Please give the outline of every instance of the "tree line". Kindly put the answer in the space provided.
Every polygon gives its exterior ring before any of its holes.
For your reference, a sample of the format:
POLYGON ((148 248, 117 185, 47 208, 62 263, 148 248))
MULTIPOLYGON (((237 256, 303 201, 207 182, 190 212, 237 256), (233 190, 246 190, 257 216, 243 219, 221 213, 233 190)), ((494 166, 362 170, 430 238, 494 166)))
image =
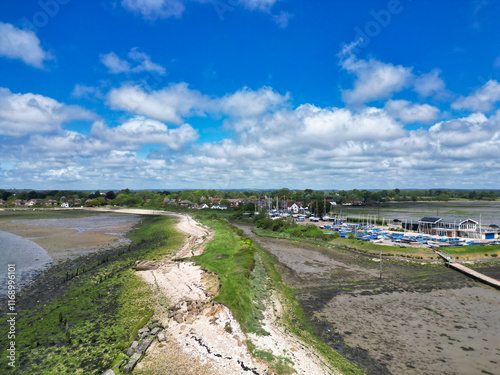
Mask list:
POLYGON ((297 190, 283 188, 278 190, 261 191, 255 190, 240 191, 236 190, 224 191, 212 189, 173 191, 153 191, 149 190, 135 191, 128 189, 104 192, 98 191, 44 190, 12 190, 0 189, 0 198, 6 206, 12 205, 15 200, 27 201, 33 199, 41 200, 42 205, 48 201, 55 201, 59 205, 65 202, 77 205, 91 205, 142 206, 161 207, 174 204, 183 201, 188 201, 194 204, 211 204, 213 200, 222 205, 229 205, 231 199, 238 199, 242 201, 268 201, 277 202, 281 207, 285 201, 299 202, 304 206, 308 205, 321 206, 318 211, 322 210, 324 202, 367 204, 380 204, 385 202, 471 200, 480 200, 491 201, 500 199, 500 190, 457 190, 435 189, 415 190, 409 189, 375 190, 315 190, 311 189, 297 190))

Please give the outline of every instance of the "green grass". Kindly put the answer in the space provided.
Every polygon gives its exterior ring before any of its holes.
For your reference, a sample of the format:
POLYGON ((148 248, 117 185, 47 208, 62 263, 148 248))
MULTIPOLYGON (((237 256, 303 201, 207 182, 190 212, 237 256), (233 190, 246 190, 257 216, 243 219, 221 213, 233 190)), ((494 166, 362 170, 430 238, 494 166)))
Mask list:
MULTIPOLYGON (((295 291, 284 284, 281 276, 276 269, 277 259, 268 252, 254 244, 249 239, 244 237, 242 231, 231 227, 226 221, 216 219, 200 218, 201 222, 208 225, 216 231, 215 237, 207 246, 203 254, 193 258, 198 264, 207 269, 218 274, 221 284, 220 293, 216 300, 228 306, 231 310, 245 332, 256 332, 260 334, 266 334, 260 327, 261 312, 266 308, 263 302, 266 298, 278 296, 284 308, 283 315, 280 320, 285 327, 324 356, 330 366, 347 374, 364 374, 358 368, 329 347, 313 334, 304 313, 295 296, 295 291)), ((293 373, 293 364, 290 359, 283 356, 276 356, 269 352, 258 348, 249 340, 247 345, 252 354, 257 358, 264 360, 279 374, 285 375, 293 373)))
POLYGON ((210 219, 202 218, 201 222, 210 226, 215 232, 214 239, 207 245, 203 254, 192 258, 195 262, 211 272, 215 272, 219 276, 221 287, 215 300, 229 307, 245 332, 259 332, 260 326, 258 322, 261 315, 257 306, 252 302, 255 291, 253 287, 253 280, 252 275, 255 264, 255 252, 249 239, 243 239, 224 221, 220 219, 210 219))
POLYGON ((342 247, 373 253, 377 255, 382 251, 382 255, 387 254, 393 253, 408 254, 424 254, 433 255, 434 253, 431 249, 427 248, 402 247, 396 246, 380 245, 372 243, 368 241, 362 241, 351 239, 338 238, 333 240, 329 241, 329 244, 342 247))
MULTIPOLYGON (((141 225, 131 233, 134 243, 129 250, 109 256, 107 261, 88 266, 88 270, 62 284, 63 291, 54 298, 49 294, 38 298, 47 298, 35 308, 19 312, 16 339, 18 359, 18 367, 13 370, 8 368, 5 356, 0 359, 0 374, 99 374, 111 365, 113 361, 129 343, 139 326, 149 319, 153 308, 151 288, 136 274, 132 267, 137 259, 159 259, 179 247, 185 237, 172 229, 176 219, 169 217, 151 217, 143 218, 141 225), (69 328, 71 343, 67 343, 65 319, 69 328), (59 322, 61 313, 64 321, 59 322)), ((0 338, 1 348, 5 347, 5 334, 0 338)))
POLYGON ((478 246, 472 245, 470 246, 448 247, 444 248, 444 251, 450 254, 463 255, 480 255, 486 253, 490 254, 491 253, 497 253, 500 249, 500 245, 478 246))

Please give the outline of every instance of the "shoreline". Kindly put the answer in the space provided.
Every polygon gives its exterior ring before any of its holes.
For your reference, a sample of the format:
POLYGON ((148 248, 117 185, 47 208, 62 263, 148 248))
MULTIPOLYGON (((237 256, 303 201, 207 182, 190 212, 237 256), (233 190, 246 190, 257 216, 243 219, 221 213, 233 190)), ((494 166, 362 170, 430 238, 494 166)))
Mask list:
POLYGON ((264 349, 281 354, 288 352, 293 359, 294 367, 300 375, 312 373, 319 375, 339 374, 335 371, 329 370, 322 358, 298 339, 280 327, 278 321, 280 312, 283 308, 277 299, 270 298, 266 303, 264 325, 269 336, 258 336, 254 334, 245 334, 229 309, 222 304, 213 301, 213 297, 217 294, 217 278, 189 260, 180 261, 175 259, 203 254, 205 244, 209 242, 215 233, 193 219, 190 215, 180 214, 173 214, 181 219, 175 227, 188 235, 185 244, 180 250, 161 263, 157 269, 137 272, 154 289, 167 297, 172 307, 163 313, 154 316, 166 327, 167 336, 173 343, 165 346, 157 342, 153 343, 144 360, 137 365, 136 372, 165 369, 165 354, 171 352, 172 346, 183 348, 183 352, 197 367, 204 367, 202 374, 267 374, 270 369, 266 363, 253 357, 245 342, 250 339, 258 345, 259 349, 264 349), (210 370, 201 365, 210 365, 210 370), (194 309, 189 306, 201 306, 194 309), (179 312, 173 314, 171 310, 179 312))

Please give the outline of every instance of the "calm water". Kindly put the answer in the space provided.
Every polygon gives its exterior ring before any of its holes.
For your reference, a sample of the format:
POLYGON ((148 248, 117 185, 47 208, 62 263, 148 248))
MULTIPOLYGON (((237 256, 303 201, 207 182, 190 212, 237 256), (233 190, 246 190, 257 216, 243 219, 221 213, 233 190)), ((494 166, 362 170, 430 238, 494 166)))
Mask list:
POLYGON ((361 206, 357 207, 341 206, 335 207, 334 211, 340 213, 356 216, 369 215, 376 215, 387 219, 414 220, 418 220, 423 217, 441 217, 448 221, 460 220, 470 218, 487 226, 491 224, 495 224, 500 225, 500 202, 431 202, 427 203, 423 202, 415 203, 393 203, 378 207, 376 206, 361 206))
MULTIPOLYGON (((19 283, 18 290, 29 282, 41 271, 47 268, 51 265, 53 260, 45 249, 27 238, 22 237, 0 230, 0 299, 4 297, 7 290, 7 276, 8 264, 16 264, 16 279, 19 283)), ((139 220, 139 216, 135 215, 97 215, 80 218, 27 219, 17 220, 13 220, 13 222, 25 225, 32 225, 57 228, 73 229, 80 233, 90 231, 94 232, 97 231, 119 236, 117 243, 124 244, 129 242, 123 229, 124 224, 131 226, 139 220)), ((89 253, 98 249, 83 249, 75 242, 75 247, 67 250, 67 258, 89 253)))
POLYGON ((25 238, 12 234, 6 232, 0 231, 0 296, 5 297, 7 290, 7 273, 9 264, 15 264, 16 268, 15 272, 18 290, 27 283, 40 271, 48 267, 52 263, 52 259, 48 254, 45 249, 33 242, 25 238))

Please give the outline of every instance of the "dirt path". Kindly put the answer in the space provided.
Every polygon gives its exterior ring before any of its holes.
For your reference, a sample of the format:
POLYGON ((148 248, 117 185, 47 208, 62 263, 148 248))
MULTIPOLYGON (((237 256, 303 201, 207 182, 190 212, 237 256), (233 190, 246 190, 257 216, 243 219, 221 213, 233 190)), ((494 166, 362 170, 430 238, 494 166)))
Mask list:
POLYGON ((146 210, 115 210, 119 212, 138 214, 171 215, 179 218, 178 229, 188 235, 185 245, 167 261, 162 262, 157 269, 138 272, 142 277, 168 300, 169 309, 156 317, 166 327, 167 343, 153 343, 143 361, 136 366, 137 373, 188 374, 204 375, 203 374, 223 375, 250 374, 261 375, 273 373, 265 363, 252 357, 245 342, 250 339, 259 349, 271 352, 277 357, 286 357, 291 360, 296 373, 306 375, 313 374, 318 375, 339 374, 328 369, 321 358, 296 338, 281 328, 277 321, 282 307, 276 297, 267 303, 263 327, 269 334, 268 336, 246 335, 227 307, 212 300, 217 293, 219 282, 216 276, 206 272, 192 262, 174 260, 200 254, 204 251, 204 245, 210 241, 214 234, 210 229, 197 222, 188 215, 146 210))

